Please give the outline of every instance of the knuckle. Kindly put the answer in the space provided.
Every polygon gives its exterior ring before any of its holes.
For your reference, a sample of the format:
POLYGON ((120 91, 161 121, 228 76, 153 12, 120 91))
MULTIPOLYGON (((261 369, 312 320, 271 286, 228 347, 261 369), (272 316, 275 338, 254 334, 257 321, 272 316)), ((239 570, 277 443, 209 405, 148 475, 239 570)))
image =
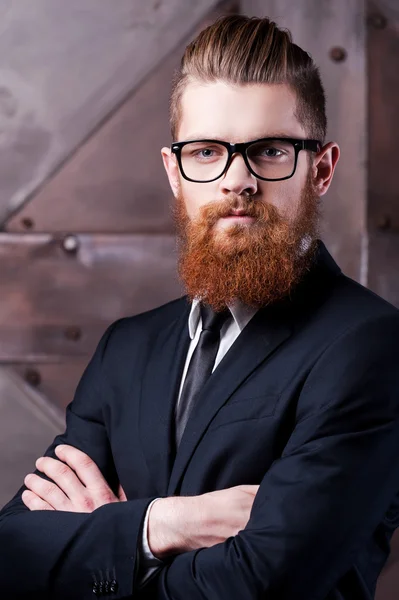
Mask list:
POLYGON ((115 497, 111 490, 107 489, 101 495, 101 500, 102 504, 107 504, 112 503, 115 501, 115 497))
POLYGON ((55 489, 53 485, 48 483, 46 483, 45 485, 44 483, 42 490, 44 495, 47 496, 53 496, 55 493, 55 489))
POLYGON ((92 466, 93 464, 93 462, 91 458, 87 455, 82 453, 82 455, 79 460, 79 465, 84 468, 87 468, 92 466))
POLYGON ((86 495, 82 497, 82 505, 84 512, 91 512, 95 509, 95 505, 94 501, 90 496, 86 495))
POLYGON ((56 472, 60 477, 64 477, 68 476, 70 472, 70 468, 66 465, 63 463, 59 462, 56 467, 56 472))

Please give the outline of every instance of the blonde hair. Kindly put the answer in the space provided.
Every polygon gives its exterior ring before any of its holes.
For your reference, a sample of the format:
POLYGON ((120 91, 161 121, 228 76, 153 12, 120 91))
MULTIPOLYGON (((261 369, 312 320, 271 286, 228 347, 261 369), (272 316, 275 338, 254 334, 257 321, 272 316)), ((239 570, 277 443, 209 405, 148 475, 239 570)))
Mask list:
POLYGON ((193 79, 205 82, 213 82, 220 80, 233 84, 288 84, 294 91, 297 99, 296 116, 311 137, 323 143, 326 135, 327 123, 325 108, 325 95, 318 69, 309 54, 293 43, 291 33, 280 28, 267 18, 251 18, 240 15, 223 16, 206 28, 188 45, 182 58, 179 70, 174 75, 170 100, 170 122, 172 137, 175 141, 181 117, 181 96, 187 84, 193 79))

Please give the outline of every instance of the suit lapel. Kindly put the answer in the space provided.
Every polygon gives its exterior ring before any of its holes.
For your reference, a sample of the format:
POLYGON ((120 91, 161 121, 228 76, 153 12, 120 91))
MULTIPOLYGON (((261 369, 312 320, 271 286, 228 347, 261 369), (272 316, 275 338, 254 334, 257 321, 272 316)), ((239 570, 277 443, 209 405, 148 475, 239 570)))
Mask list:
POLYGON ((148 361, 142 384, 140 403, 139 428, 145 459, 158 493, 162 495, 166 493, 172 464, 174 456, 173 423, 175 402, 178 392, 185 360, 190 340, 188 329, 188 318, 190 307, 184 299, 181 314, 160 331, 152 343, 152 351, 148 361))
POLYGON ((262 308, 251 320, 233 344, 205 385, 196 402, 189 419, 178 450, 173 467, 167 492, 168 495, 177 494, 182 477, 194 451, 209 424, 217 412, 239 386, 290 334, 290 327, 286 320, 281 319, 275 311, 262 308))

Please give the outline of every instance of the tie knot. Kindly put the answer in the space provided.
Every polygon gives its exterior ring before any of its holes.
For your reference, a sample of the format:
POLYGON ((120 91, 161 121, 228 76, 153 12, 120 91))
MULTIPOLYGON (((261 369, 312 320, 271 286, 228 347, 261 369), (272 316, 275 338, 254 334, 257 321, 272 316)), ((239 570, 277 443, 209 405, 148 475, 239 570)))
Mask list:
POLYGON ((226 309, 221 312, 216 312, 208 305, 201 303, 200 307, 200 311, 202 322, 202 330, 206 330, 216 332, 220 332, 223 325, 230 315, 229 309, 226 309))

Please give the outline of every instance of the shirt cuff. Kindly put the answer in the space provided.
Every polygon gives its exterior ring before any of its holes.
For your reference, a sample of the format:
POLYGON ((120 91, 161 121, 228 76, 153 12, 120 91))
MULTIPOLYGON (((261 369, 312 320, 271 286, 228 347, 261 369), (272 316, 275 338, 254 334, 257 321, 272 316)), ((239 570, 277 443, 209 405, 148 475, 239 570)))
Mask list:
POLYGON ((149 515, 152 505, 161 498, 155 498, 149 505, 146 512, 143 528, 142 537, 141 559, 143 567, 148 567, 163 564, 163 561, 154 556, 149 546, 148 539, 148 527, 149 515))

